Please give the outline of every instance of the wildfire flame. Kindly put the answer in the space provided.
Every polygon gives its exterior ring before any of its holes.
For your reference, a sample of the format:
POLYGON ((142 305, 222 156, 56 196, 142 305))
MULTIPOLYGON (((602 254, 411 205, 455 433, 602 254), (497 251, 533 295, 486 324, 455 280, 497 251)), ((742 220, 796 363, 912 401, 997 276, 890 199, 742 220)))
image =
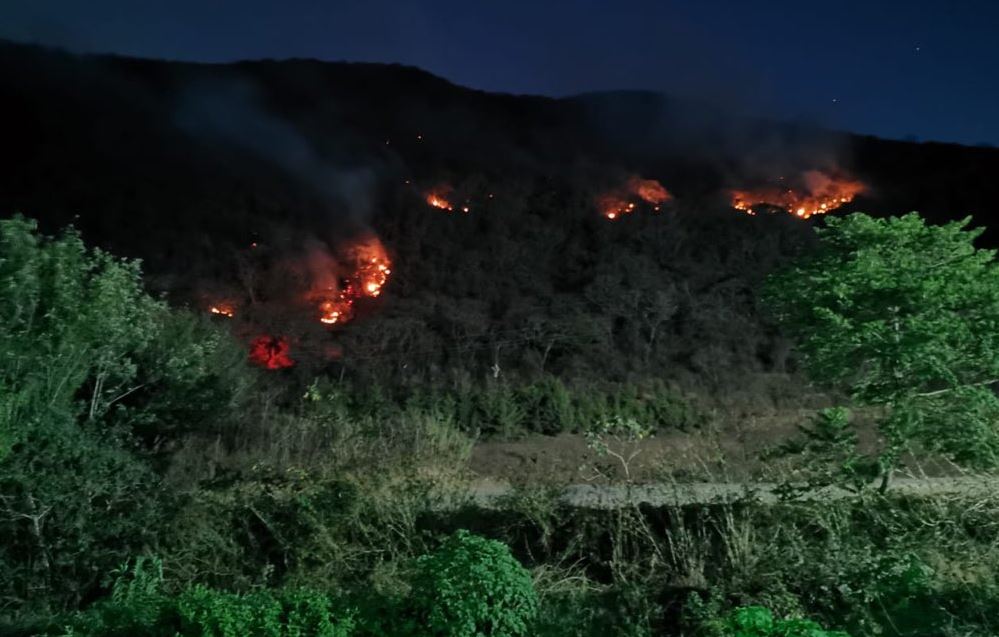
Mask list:
POLYGON ((211 314, 216 315, 222 316, 228 318, 233 318, 235 315, 235 311, 232 306, 226 304, 212 305, 209 310, 211 314))
POLYGON ((636 207, 635 198, 639 199, 650 205, 654 212, 658 212, 662 204, 672 199, 672 195, 657 180, 645 179, 633 175, 627 181, 623 187, 607 193, 602 194, 597 197, 597 205, 603 215, 611 221, 635 211, 636 207))
POLYGON ((262 335, 255 338, 251 344, 249 357, 251 362, 270 370, 277 370, 292 367, 296 363, 289 357, 290 345, 284 337, 276 337, 268 335, 262 335))
POLYGON ((733 208, 754 216, 761 205, 781 208, 800 218, 805 219, 815 215, 828 213, 851 201, 859 194, 865 191, 866 187, 862 182, 847 178, 838 178, 816 169, 803 173, 801 180, 803 188, 798 190, 781 185, 773 185, 753 190, 732 190, 731 195, 733 208))
POLYGON ((327 290, 320 293, 321 299, 318 306, 320 322, 328 325, 341 324, 350 320, 353 315, 353 307, 356 300, 362 297, 378 297, 391 274, 391 263, 383 246, 377 237, 372 236, 351 246, 347 251, 352 270, 348 277, 343 280, 338 290, 327 290))
POLYGON ((672 195, 657 180, 647 179, 642 179, 634 175, 628 180, 627 189, 634 195, 639 197, 647 203, 656 206, 672 199, 672 195))
POLYGON ((605 194, 598 197, 597 204, 603 215, 609 219, 613 220, 630 213, 634 211, 636 204, 616 194, 605 194))
POLYGON ((447 186, 441 186, 427 193, 425 199, 428 205, 443 210, 450 212, 455 209, 447 197, 452 189, 447 186))

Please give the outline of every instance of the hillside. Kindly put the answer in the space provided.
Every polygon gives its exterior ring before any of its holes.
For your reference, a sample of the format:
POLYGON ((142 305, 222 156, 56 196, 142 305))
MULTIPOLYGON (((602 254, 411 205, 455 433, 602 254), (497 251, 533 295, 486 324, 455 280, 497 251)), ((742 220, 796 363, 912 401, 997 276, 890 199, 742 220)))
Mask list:
POLYGON ((602 93, 564 99, 490 94, 459 87, 412 67, 295 60, 202 65, 65 53, 6 43, 0 45, 0 96, 5 167, 0 173, 0 215, 21 212, 39 219, 49 232, 72 222, 89 241, 123 256, 142 257, 152 288, 199 312, 215 311, 241 337, 271 352, 284 347, 293 378, 309 379, 317 370, 404 387, 518 383, 554 375, 569 383, 672 382, 682 389, 751 403, 803 405, 811 399, 794 379, 789 347, 756 306, 753 292, 768 271, 809 246, 811 221, 780 212, 750 216, 733 209, 729 190, 806 183, 809 174, 844 176, 867 187, 838 210, 890 214, 916 209, 934 221, 970 215, 989 228, 984 241, 999 241, 999 150, 890 141, 732 115, 719 109, 640 92, 602 93), (601 214, 599 202, 635 177, 661 182, 673 197, 659 204, 642 201, 613 221, 601 214), (428 205, 428 194, 447 202, 444 209, 428 205))

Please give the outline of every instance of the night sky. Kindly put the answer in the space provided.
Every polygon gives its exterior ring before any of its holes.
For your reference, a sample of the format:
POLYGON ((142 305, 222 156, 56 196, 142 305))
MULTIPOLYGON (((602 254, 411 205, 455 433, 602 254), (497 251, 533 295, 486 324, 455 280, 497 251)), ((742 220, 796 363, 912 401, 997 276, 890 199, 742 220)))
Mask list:
POLYGON ((999 2, 994 0, 825 2, 688 0, 684 1, 507 0, 494 2, 351 0, 174 0, 167 2, 127 0, 5 0, 0 8, 0 37, 63 46, 71 49, 193 61, 227 61, 249 58, 312 57, 327 60, 398 62, 418 66, 460 84, 487 90, 559 96, 604 89, 648 89, 725 103, 750 112, 817 122, 832 127, 896 138, 999 144, 999 2))

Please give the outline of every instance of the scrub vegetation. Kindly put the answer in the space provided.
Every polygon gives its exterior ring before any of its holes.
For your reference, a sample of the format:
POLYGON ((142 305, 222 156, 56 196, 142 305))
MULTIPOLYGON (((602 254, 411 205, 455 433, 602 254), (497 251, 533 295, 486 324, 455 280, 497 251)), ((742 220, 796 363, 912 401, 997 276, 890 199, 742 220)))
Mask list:
POLYGON ((759 291, 764 310, 795 340, 802 366, 841 403, 818 413, 775 452, 798 459, 775 503, 755 499, 607 509, 570 507, 545 485, 526 485, 485 509, 470 499, 468 459, 477 436, 578 431, 604 459, 624 465, 625 488, 634 444, 660 429, 701 427, 704 412, 666 385, 649 384, 640 394, 625 384, 582 387, 552 376, 508 387, 360 385, 324 376, 305 382, 247 365, 245 347, 216 323, 174 308, 146 293, 139 264, 86 246, 73 230, 49 238, 22 216, 0 221, 0 617, 4 635, 143 636, 595 635, 784 636, 990 636, 999 633, 999 498, 988 491, 921 498, 894 494, 890 477, 909 459, 933 453, 971 472, 993 467, 996 445, 995 353, 999 302, 994 253, 975 249, 967 224, 927 225, 916 215, 880 220, 857 214, 828 220, 817 232, 813 248, 767 279, 759 291), (861 432, 849 409, 872 413, 876 425, 861 432), (824 500, 818 487, 847 487, 852 497, 824 500))

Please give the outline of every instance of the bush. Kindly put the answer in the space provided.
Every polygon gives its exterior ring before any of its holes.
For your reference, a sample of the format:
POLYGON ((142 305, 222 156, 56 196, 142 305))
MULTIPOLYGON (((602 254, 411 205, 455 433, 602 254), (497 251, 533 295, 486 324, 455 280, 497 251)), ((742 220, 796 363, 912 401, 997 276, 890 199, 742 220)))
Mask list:
POLYGON ((71 620, 67 635, 83 637, 95 636, 108 637, 130 637, 134 636, 151 637, 173 637, 173 633, 166 627, 171 601, 159 591, 163 580, 162 563, 158 560, 138 558, 130 568, 124 567, 115 573, 116 577, 110 596, 96 603, 85 612, 76 614, 71 620))
POLYGON ((354 625, 352 612, 346 609, 337 609, 338 620, 333 620, 334 605, 328 596, 317 591, 298 589, 272 591, 264 590, 243 594, 224 592, 198 585, 185 590, 177 597, 169 597, 160 590, 163 582, 162 566, 158 560, 138 559, 132 569, 122 569, 108 598, 71 618, 66 637, 348 637, 353 634, 354 625))
POLYGON ((850 637, 844 632, 826 630, 814 621, 802 618, 775 618, 769 609, 759 606, 744 606, 735 608, 719 616, 717 600, 702 602, 698 596, 692 594, 687 606, 687 612, 694 616, 697 633, 705 637, 850 637))
POLYGON ((538 609, 538 601, 530 574, 518 563, 504 544, 473 535, 465 531, 457 531, 435 552, 417 559, 410 580, 411 592, 402 609, 402 625, 396 629, 409 629, 413 635, 448 637, 476 637, 483 634, 498 637, 513 637, 525 634, 538 609))
POLYGON ((780 619, 775 619, 769 610, 758 606, 735 608, 722 622, 725 637, 848 637, 846 633, 826 630, 811 620, 798 618, 780 619))

